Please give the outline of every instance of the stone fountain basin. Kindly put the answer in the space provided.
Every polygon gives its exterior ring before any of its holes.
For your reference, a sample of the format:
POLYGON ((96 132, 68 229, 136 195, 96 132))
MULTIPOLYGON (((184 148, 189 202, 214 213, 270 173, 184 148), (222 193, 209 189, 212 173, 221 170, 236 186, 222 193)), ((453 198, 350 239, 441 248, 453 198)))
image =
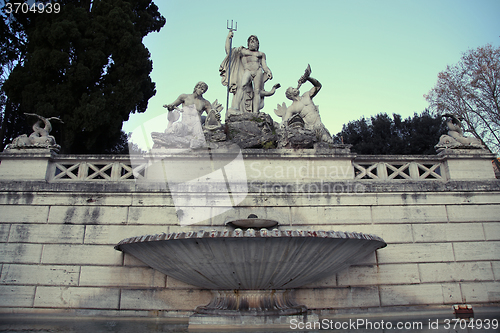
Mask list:
POLYGON ((297 230, 285 230, 249 229, 245 231, 236 228, 235 230, 186 232, 142 236, 125 239, 115 246, 116 249, 132 255, 158 271, 182 281, 203 288, 217 290, 269 290, 297 288, 320 280, 336 273, 355 263, 377 249, 385 247, 386 243, 378 236, 352 232, 297 230))

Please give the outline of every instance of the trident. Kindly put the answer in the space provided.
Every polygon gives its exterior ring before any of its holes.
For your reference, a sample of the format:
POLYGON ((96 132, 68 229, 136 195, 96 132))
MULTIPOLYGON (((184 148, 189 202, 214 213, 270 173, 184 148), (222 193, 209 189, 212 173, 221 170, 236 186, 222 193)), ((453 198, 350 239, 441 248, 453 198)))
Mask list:
MULTIPOLYGON (((232 42, 232 37, 230 40, 229 56, 228 61, 228 75, 227 94, 226 112, 226 116, 227 116, 227 112, 229 108, 229 102, 230 84, 231 66, 231 62, 232 42)), ((234 28, 233 27, 233 20, 231 20, 231 26, 229 26, 229 20, 227 20, 227 29, 231 31, 237 31, 237 22, 235 22, 236 24, 234 28)))

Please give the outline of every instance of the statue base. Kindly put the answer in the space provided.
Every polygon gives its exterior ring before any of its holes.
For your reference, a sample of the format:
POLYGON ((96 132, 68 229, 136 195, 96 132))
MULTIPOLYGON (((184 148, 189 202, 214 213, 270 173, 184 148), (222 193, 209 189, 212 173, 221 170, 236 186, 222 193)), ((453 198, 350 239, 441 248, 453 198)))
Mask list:
POLYGON ((5 151, 7 153, 31 154, 42 153, 58 153, 62 146, 55 144, 44 144, 22 145, 18 145, 10 144, 6 146, 5 151))
POLYGON ((465 155, 463 156, 471 155, 491 155, 494 159, 494 155, 487 150, 481 147, 465 146, 446 147, 440 146, 435 146, 437 153, 438 156, 451 155, 465 155))
POLYGON ((304 149, 314 148, 314 146, 318 141, 316 134, 312 131, 308 129, 302 127, 294 126, 296 127, 289 126, 281 127, 278 131, 278 148, 304 149))
POLYGON ((444 171, 447 173, 447 178, 457 180, 466 180, 495 179, 495 174, 491 162, 497 157, 485 149, 478 148, 467 146, 460 146, 452 148, 442 148, 437 155, 446 160, 444 171))
POLYGON ((204 135, 207 142, 207 143, 214 142, 222 142, 226 141, 226 134, 224 128, 221 126, 214 129, 206 128, 203 129, 204 135))
POLYGON ((196 308, 195 312, 199 314, 203 314, 219 316, 236 316, 240 315, 251 316, 283 316, 303 314, 307 312, 307 307, 296 303, 294 299, 292 290, 212 290, 212 299, 208 305, 204 306, 200 306, 196 308))
POLYGON ((275 148, 277 139, 274 122, 268 114, 260 112, 256 114, 254 113, 245 112, 238 114, 232 114, 228 116, 225 123, 227 136, 228 140, 238 145, 241 149, 250 148, 275 148))

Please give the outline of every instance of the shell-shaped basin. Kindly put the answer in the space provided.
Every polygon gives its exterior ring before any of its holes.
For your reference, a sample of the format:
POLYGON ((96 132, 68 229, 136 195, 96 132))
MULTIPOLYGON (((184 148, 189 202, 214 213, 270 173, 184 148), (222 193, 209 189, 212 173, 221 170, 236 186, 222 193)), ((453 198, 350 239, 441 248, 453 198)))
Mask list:
POLYGON ((321 280, 355 263, 377 249, 385 247, 386 243, 378 236, 349 232, 301 230, 287 230, 249 229, 245 231, 236 230, 187 232, 132 237, 122 241, 114 248, 132 255, 160 272, 187 283, 207 289, 226 290, 234 289, 248 290, 291 289, 321 280))

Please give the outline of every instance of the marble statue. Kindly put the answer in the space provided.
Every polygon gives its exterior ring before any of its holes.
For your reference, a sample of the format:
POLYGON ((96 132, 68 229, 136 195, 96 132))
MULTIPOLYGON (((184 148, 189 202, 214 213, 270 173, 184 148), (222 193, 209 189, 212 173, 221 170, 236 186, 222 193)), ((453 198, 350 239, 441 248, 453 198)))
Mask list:
POLYGON ((286 127, 296 123, 303 123, 305 129, 310 130, 314 132, 319 142, 333 143, 332 137, 322 122, 319 113, 318 107, 314 104, 313 99, 318 93, 322 86, 320 82, 310 76, 311 70, 309 64, 303 76, 299 79, 297 88, 291 87, 287 89, 285 94, 288 99, 292 100, 292 104, 286 108, 286 104, 278 105, 274 112, 282 118, 282 124, 286 127), (301 96, 299 89, 308 80, 313 86, 312 88, 301 96))
POLYGON ((463 132, 461 121, 464 119, 456 115, 450 114, 445 114, 441 116, 447 118, 446 123, 449 129, 447 135, 441 135, 439 142, 435 147, 438 151, 440 150, 454 148, 466 148, 481 149, 485 149, 485 147, 480 140, 474 137, 464 137, 463 132))
POLYGON ((264 99, 275 94, 281 85, 276 83, 268 92, 263 85, 273 78, 271 71, 267 65, 265 53, 259 51, 259 39, 253 35, 247 39, 248 47, 231 47, 235 29, 229 28, 225 46, 226 56, 219 69, 223 85, 228 86, 228 93, 234 93, 231 106, 226 111, 226 117, 224 127, 221 122, 222 105, 216 101, 211 104, 203 96, 208 88, 205 82, 200 82, 196 85, 192 94, 182 94, 173 102, 164 106, 168 111, 168 125, 166 131, 151 133, 154 143, 153 148, 189 148, 193 149, 205 147, 212 149, 232 147, 235 145, 241 148, 294 148, 331 148, 333 144, 332 137, 322 122, 317 107, 312 100, 322 87, 319 81, 311 77, 311 69, 308 65, 306 72, 299 80, 297 88, 289 88, 285 94, 293 103, 287 108, 284 102, 275 112, 284 119, 282 128, 277 128, 273 119, 268 114, 259 111, 264 107, 264 99), (299 88, 306 82, 310 82, 313 86, 307 93, 300 95, 299 88), (182 104, 182 109, 178 108, 182 104))
POLYGON ((60 118, 56 117, 45 118, 45 117, 35 114, 29 113, 25 113, 25 115, 30 116, 37 117, 38 119, 33 126, 33 133, 29 136, 24 134, 15 138, 11 144, 7 145, 6 150, 21 149, 49 149, 55 151, 59 151, 61 147, 57 144, 55 138, 49 134, 52 129, 51 120, 56 120, 62 123, 64 122, 60 118))
POLYGON ((280 85, 275 85, 269 93, 264 90, 264 83, 273 78, 271 70, 267 66, 265 53, 259 51, 259 39, 254 35, 250 36, 247 41, 248 47, 241 47, 231 48, 231 40, 234 34, 233 30, 230 30, 226 39, 225 48, 227 55, 220 66, 219 70, 222 77, 222 84, 228 87, 229 91, 234 94, 231 106, 228 110, 228 114, 241 113, 245 111, 256 113, 264 107, 264 97, 271 96, 280 85))
MULTIPOLYGON (((183 107, 187 106, 194 105, 199 114, 201 120, 202 114, 206 111, 207 115, 211 108, 211 104, 202 96, 208 89, 208 85, 204 82, 200 81, 195 86, 192 94, 181 94, 175 101, 170 104, 165 104, 163 107, 168 109, 169 112, 173 111, 176 107, 182 104, 183 107)), ((181 114, 176 114, 178 116, 181 114)))
POLYGON ((157 132, 152 132, 151 134, 154 144, 153 148, 159 148, 163 147, 174 148, 188 148, 195 149, 205 147, 206 145, 204 130, 211 131, 220 131, 222 127, 220 114, 223 108, 221 104, 216 101, 212 104, 202 96, 208 89, 208 85, 204 82, 199 81, 196 85, 192 94, 181 94, 173 103, 163 106, 168 109, 167 119, 168 123, 167 127, 163 133, 157 132), (207 114, 206 118, 202 115, 205 111, 207 114), (182 104, 182 108, 177 107, 182 104))
POLYGON ((203 129, 212 131, 215 130, 220 129, 222 128, 221 119, 221 112, 223 109, 222 104, 218 103, 218 100, 215 100, 211 105, 210 110, 208 111, 206 119, 203 124, 203 129))
POLYGON ((203 132, 199 114, 195 104, 185 105, 181 108, 183 109, 176 108, 168 113, 167 117, 168 121, 168 125, 164 133, 156 132, 152 132, 151 135, 154 144, 153 148, 160 148, 164 147, 173 148, 188 148, 195 149, 205 147, 206 142, 203 132))

